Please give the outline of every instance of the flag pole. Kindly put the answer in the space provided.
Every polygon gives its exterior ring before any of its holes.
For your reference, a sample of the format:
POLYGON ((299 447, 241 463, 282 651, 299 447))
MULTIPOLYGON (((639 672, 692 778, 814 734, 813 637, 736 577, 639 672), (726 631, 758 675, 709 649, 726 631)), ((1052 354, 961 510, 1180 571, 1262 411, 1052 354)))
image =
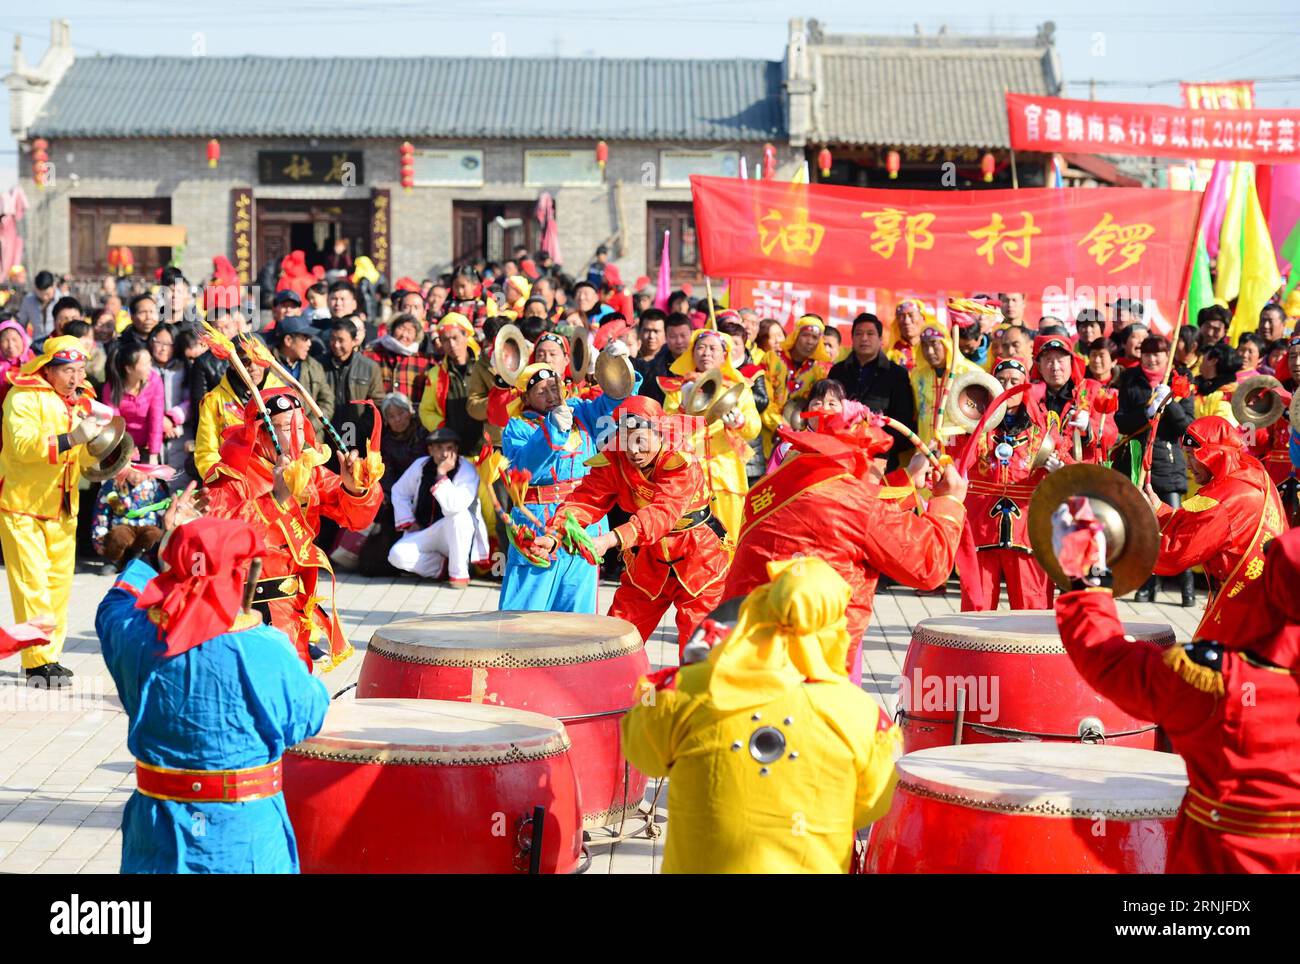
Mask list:
MULTIPOLYGON (((1165 373, 1161 384, 1169 385, 1175 369, 1175 355, 1181 330, 1186 323, 1189 307, 1187 296, 1196 257, 1196 253, 1201 232, 1200 224, 1204 209, 1207 191, 1202 190, 1195 221, 1195 227, 1189 253, 1185 263, 1181 283, 1181 294, 1178 314, 1169 350, 1169 356, 1165 373)), ((1163 412, 1163 405, 1151 420, 1144 453, 1139 488, 1145 489, 1149 475, 1149 461, 1153 448, 1155 436, 1159 420, 1163 412)))
POLYGON ((1010 162, 1013 185, 1013 189, 1019 189, 1018 179, 1018 175, 1015 148, 1010 148, 1010 162))
POLYGON ((706 296, 708 304, 709 318, 709 326, 710 330, 717 331, 717 323, 710 276, 706 274, 705 276, 706 296))

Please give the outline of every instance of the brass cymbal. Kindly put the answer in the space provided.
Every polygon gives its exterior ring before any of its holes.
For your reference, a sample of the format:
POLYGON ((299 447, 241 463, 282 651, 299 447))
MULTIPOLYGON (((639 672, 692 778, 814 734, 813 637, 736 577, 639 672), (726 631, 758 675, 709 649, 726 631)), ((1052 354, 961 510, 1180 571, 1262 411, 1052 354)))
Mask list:
POLYGON ((1071 464, 1051 473, 1037 486, 1030 503, 1028 517, 1029 538, 1035 558, 1062 591, 1068 590, 1072 583, 1062 570, 1052 545, 1052 515, 1059 506, 1073 496, 1085 496, 1105 528, 1108 562, 1112 575, 1112 593, 1118 597, 1141 587, 1152 574, 1159 549, 1160 536, 1154 513, 1138 488, 1121 473, 1099 465, 1071 464))
POLYGON ((595 366, 595 380, 606 396, 615 399, 625 399, 631 394, 634 383, 634 372, 630 359, 626 356, 615 356, 603 351, 597 355, 595 366))
POLYGON ((575 381, 586 376, 591 363, 590 348, 586 331, 580 329, 570 337, 570 369, 572 377, 575 381))
POLYGON ((505 324, 499 329, 494 342, 492 360, 493 371, 509 386, 513 387, 523 369, 528 365, 532 348, 518 327, 513 324, 505 324))
POLYGON ((705 412, 705 422, 710 424, 724 417, 738 405, 746 386, 743 382, 737 382, 721 393, 705 412))
POLYGON ((91 482, 105 482, 113 478, 129 464, 135 452, 134 440, 126 434, 118 443, 115 449, 96 464, 85 467, 81 470, 82 477, 91 482))
POLYGON ((789 399, 783 407, 782 418, 789 427, 796 431, 802 431, 807 427, 803 417, 803 403, 801 399, 789 399))
POLYGON ((1238 423, 1262 427, 1270 426, 1286 413, 1286 405, 1276 390, 1282 387, 1280 381, 1273 376, 1260 374, 1249 377, 1239 383, 1232 394, 1231 403, 1232 412, 1238 423))
POLYGON ((683 406, 684 413, 688 415, 703 417, 723 391, 722 373, 715 369, 706 373, 693 381, 689 393, 685 398, 683 406))
POLYGON ((86 443, 88 454, 98 460, 102 460, 104 456, 116 449, 121 440, 126 434, 126 427, 124 419, 121 415, 114 415, 97 436, 86 443))

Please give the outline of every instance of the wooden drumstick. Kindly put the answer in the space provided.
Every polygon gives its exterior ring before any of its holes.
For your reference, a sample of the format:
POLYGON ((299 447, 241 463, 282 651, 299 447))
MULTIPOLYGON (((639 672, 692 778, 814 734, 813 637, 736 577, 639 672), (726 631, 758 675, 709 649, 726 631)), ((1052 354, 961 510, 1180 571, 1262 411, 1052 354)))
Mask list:
POLYGON ((271 369, 287 385, 295 390, 305 405, 320 422, 335 444, 341 457, 347 449, 342 438, 330 421, 324 415, 318 404, 302 383, 291 374, 273 355, 268 352, 267 356, 271 369))
POLYGON ((241 611, 246 614, 251 614, 253 601, 256 593, 256 588, 263 566, 263 560, 255 557, 250 563, 246 578, 241 607, 241 611))

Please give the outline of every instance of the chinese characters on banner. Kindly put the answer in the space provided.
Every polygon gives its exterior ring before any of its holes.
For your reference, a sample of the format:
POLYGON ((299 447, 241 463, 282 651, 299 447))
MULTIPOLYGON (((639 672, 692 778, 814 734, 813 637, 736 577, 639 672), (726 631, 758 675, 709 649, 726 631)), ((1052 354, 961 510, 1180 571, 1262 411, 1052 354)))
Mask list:
POLYGON ((373 210, 371 222, 370 256, 377 271, 383 276, 389 272, 391 193, 388 189, 372 189, 372 204, 373 210))
POLYGON ((232 188, 231 195, 232 212, 231 219, 232 246, 230 259, 242 285, 250 284, 252 280, 252 234, 253 194, 251 188, 232 188))
POLYGON ((1159 105, 1086 101, 1006 93, 1012 149, 1030 151, 1118 154, 1253 162, 1267 164, 1300 162, 1300 109, 1260 110, 1189 109, 1159 105))
POLYGON ((719 178, 692 177, 692 189, 704 272, 714 277, 776 279, 790 286, 782 296, 795 300, 804 286, 853 285, 870 288, 973 292, 1021 291, 1041 299, 1053 291, 1093 289, 1101 302, 1121 297, 1177 301, 1183 292, 1199 197, 1189 192, 1134 189, 1036 189, 953 192, 879 190, 719 178))

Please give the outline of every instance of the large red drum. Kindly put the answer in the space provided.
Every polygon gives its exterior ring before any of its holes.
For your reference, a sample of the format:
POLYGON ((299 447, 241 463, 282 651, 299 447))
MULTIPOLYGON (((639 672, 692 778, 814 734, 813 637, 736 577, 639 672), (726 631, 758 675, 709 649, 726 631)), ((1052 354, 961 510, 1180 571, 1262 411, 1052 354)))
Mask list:
POLYGON ((650 671, 641 636, 631 623, 617 618, 585 614, 507 611, 448 614, 394 622, 376 632, 369 644, 359 676, 357 695, 361 698, 423 698, 497 704, 544 713, 563 722, 572 743, 571 753, 582 796, 585 827, 592 828, 615 824, 635 812, 645 793, 646 777, 627 766, 621 747, 619 720, 634 701, 636 682, 650 671))
POLYGON ((302 871, 308 873, 511 873, 529 870, 535 808, 543 807, 540 872, 569 873, 577 868, 582 838, 580 801, 564 726, 552 718, 504 707, 425 700, 342 700, 332 703, 320 733, 287 750, 284 756, 284 796, 297 841, 302 871))
MULTIPOLYGON (((905 752, 952 744, 1008 741, 1097 742, 1153 750, 1159 746, 1156 725, 1129 715, 1094 690, 1076 670, 1061 641, 1052 611, 1004 611, 957 614, 927 618, 916 624, 904 663, 899 705, 905 752), (963 717, 958 739, 957 716, 963 717)), ((1159 623, 1125 623, 1125 629, 1135 645, 1169 646, 1176 642, 1172 629, 1159 623)))
POLYGON ((1185 765, 1176 754, 1119 747, 1066 744, 1004 743, 940 747, 907 754, 897 762, 898 781, 889 813, 872 827, 867 852, 868 873, 1163 873, 1180 803, 1187 786, 1185 765))

